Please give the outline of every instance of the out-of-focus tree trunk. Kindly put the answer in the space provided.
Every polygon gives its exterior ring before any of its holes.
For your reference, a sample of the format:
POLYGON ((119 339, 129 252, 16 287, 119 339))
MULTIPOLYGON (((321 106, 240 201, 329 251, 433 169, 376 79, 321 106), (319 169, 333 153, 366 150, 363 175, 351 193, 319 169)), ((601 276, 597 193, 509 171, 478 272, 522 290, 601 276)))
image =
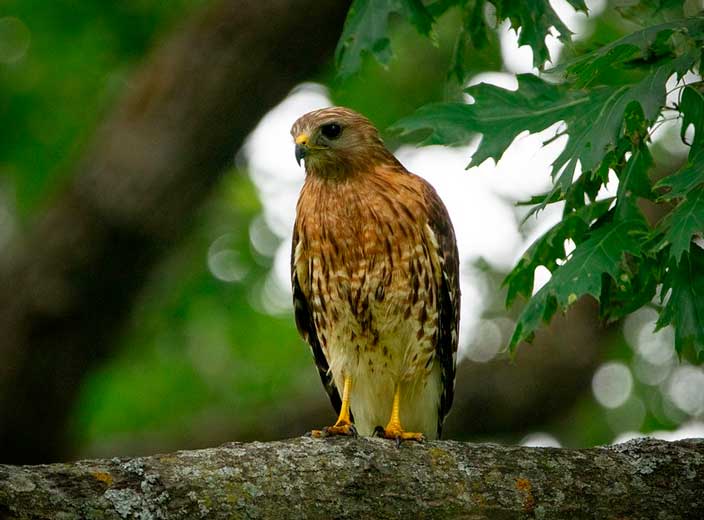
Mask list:
POLYGON ((22 467, 0 465, 0 517, 10 519, 59 518, 184 518, 367 518, 578 519, 692 519, 704 517, 704 439, 674 442, 639 440, 620 445, 577 450, 513 447, 438 441, 422 445, 405 443, 399 450, 388 440, 336 438, 323 440, 299 439, 268 443, 232 444, 218 448, 130 459, 89 460, 68 464, 22 467))
POLYGON ((66 420, 84 373, 99 359, 109 353, 134 300, 152 268, 187 229, 195 212, 258 120, 293 87, 327 62, 340 33, 349 2, 306 0, 220 0, 199 13, 156 50, 136 74, 124 96, 98 132, 65 190, 9 252, 4 252, 0 272, 0 461, 30 463, 50 461, 67 456, 66 420))

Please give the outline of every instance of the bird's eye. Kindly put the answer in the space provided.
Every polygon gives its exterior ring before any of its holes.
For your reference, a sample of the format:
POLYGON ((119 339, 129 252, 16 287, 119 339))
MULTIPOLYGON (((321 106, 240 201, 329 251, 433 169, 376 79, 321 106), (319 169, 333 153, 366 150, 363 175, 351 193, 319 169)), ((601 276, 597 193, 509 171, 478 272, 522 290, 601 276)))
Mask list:
POLYGON ((339 137, 342 131, 342 129, 340 125, 336 123, 330 123, 322 126, 321 131, 322 135, 328 139, 335 139, 339 137))

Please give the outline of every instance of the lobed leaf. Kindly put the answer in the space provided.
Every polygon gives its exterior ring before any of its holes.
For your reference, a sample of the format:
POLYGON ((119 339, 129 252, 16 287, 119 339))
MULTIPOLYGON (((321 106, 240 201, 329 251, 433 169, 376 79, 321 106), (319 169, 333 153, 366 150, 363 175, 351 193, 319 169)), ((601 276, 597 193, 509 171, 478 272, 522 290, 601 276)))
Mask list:
POLYGON ((618 217, 622 219, 632 217, 634 213, 640 216, 640 211, 637 206, 637 197, 651 198, 651 182, 648 176, 648 172, 653 164, 653 160, 649 150, 645 142, 641 140, 637 144, 635 149, 619 176, 619 182, 616 199, 617 199, 616 213, 618 217))
MULTIPOLYGON (((388 19, 391 14, 401 14, 424 36, 430 36, 435 18, 454 6, 459 6, 463 11, 463 25, 458 35, 449 75, 464 80, 464 54, 469 43, 479 48, 488 40, 488 27, 483 15, 485 6, 488 2, 494 5, 498 24, 507 18, 519 35, 518 39, 519 45, 528 45, 533 49, 533 66, 540 67, 551 58, 545 40, 553 28, 558 32, 558 38, 566 44, 570 42, 572 33, 556 13, 548 0, 537 0, 527 3, 510 0, 441 0, 425 3, 420 0, 354 0, 348 14, 342 34, 335 53, 335 60, 339 76, 345 78, 360 69, 363 54, 372 54, 381 64, 387 64, 392 56, 388 34, 388 19)), ((584 0, 567 0, 577 10, 588 12, 584 0)))
MULTIPOLYGON (((530 46, 533 51, 533 65, 538 68, 551 59, 545 40, 553 26, 559 33, 558 38, 565 44, 570 42, 572 33, 555 12, 548 0, 535 0, 531 2, 518 2, 511 0, 491 0, 496 9, 496 17, 499 22, 505 19, 509 20, 512 28, 518 32, 518 40, 519 46, 526 45, 530 46)), ((570 4, 576 9, 587 13, 587 8, 584 0, 571 0, 570 4)))
POLYGON ((692 348, 700 360, 704 360, 704 275, 704 251, 696 245, 688 252, 683 254, 681 261, 677 264, 673 262, 669 265, 668 270, 663 282, 662 293, 668 297, 657 323, 658 329, 668 325, 672 325, 675 333, 675 349, 681 354, 686 348, 692 348))
POLYGON ((530 298, 534 283, 534 273, 536 268, 541 265, 554 272, 558 267, 557 260, 566 259, 565 240, 570 239, 579 244, 588 232, 593 221, 605 214, 608 210, 614 199, 608 198, 583 207, 564 216, 562 220, 545 233, 530 246, 502 283, 507 289, 506 306, 510 306, 518 295, 530 298))
POLYGON ((682 18, 684 14, 683 4, 682 0, 640 0, 636 2, 632 0, 613 0, 613 6, 623 17, 642 25, 647 25, 656 22, 668 21, 673 19, 682 18))
POLYGON ((694 138, 691 144, 687 164, 677 172, 665 178, 656 184, 656 188, 669 188, 668 192, 660 197, 664 200, 670 200, 684 197, 690 191, 704 183, 704 94, 690 85, 684 88, 678 108, 682 116, 681 138, 685 142, 685 134, 691 124, 694 128, 694 138))
POLYGON ((656 184, 655 188, 669 188, 669 191, 660 197, 663 200, 670 200, 683 197, 692 190, 704 184, 704 149, 694 150, 690 151, 688 160, 684 167, 677 172, 664 178, 656 184))
MULTIPOLYGON (((652 26, 642 29, 588 53, 568 61, 546 71, 547 74, 558 76, 571 82, 573 86, 579 88, 600 82, 611 83, 616 71, 622 73, 634 67, 648 65, 656 66, 663 61, 675 59, 688 54, 697 59, 697 48, 704 34, 704 16, 698 16, 652 26)), ((681 76, 691 67, 685 62, 681 62, 672 70, 681 76)))
POLYGON ((510 342, 511 350, 522 340, 530 340, 543 321, 548 321, 558 309, 565 309, 583 295, 590 295, 599 300, 602 292, 603 276, 607 275, 616 281, 623 272, 622 265, 626 254, 637 256, 642 255, 641 240, 647 231, 647 226, 643 220, 634 218, 604 225, 592 233, 588 239, 577 246, 568 260, 554 271, 551 278, 529 301, 520 315, 510 342))
POLYGON ((591 170, 599 165, 608 151, 615 148, 622 126, 626 107, 633 102, 640 104, 647 120, 654 121, 665 100, 665 84, 673 66, 669 64, 655 69, 633 85, 601 86, 585 90, 570 89, 567 85, 550 83, 530 74, 518 75, 518 90, 512 91, 484 83, 466 89, 475 99, 474 104, 440 103, 426 105, 394 125, 393 129, 406 136, 424 130, 431 132, 420 144, 459 144, 467 142, 473 135, 479 133, 484 136, 469 165, 478 164, 489 158, 498 161, 514 139, 524 131, 539 132, 560 121, 566 122, 566 129, 560 133, 569 135, 567 144, 553 165, 553 177, 562 170, 558 182, 563 191, 571 184, 577 162, 581 162, 583 170, 591 170))
POLYGON ((340 77, 346 77, 356 72, 361 66, 362 58, 365 53, 371 53, 381 64, 388 64, 392 56, 392 52, 388 35, 388 19, 391 14, 400 14, 406 17, 422 35, 427 36, 431 35, 434 19, 421 0, 355 0, 349 10, 342 33, 335 52, 335 61, 340 77))
POLYGON ((701 236, 704 232, 704 187, 700 187, 689 192, 684 200, 667 216, 662 225, 665 229, 662 245, 670 244, 670 258, 677 262, 679 262, 683 254, 690 250, 691 241, 694 236, 701 236))
POLYGON ((476 57, 476 49, 483 49, 487 47, 492 37, 490 33, 491 29, 487 24, 484 17, 485 0, 468 0, 462 7, 462 22, 456 38, 448 72, 448 78, 455 81, 459 85, 464 86, 467 78, 468 67, 467 62, 476 57))
MULTIPOLYGON (((700 89, 696 88, 692 85, 688 85, 683 90, 678 109, 681 113, 683 117, 682 127, 680 133, 682 141, 686 141, 686 132, 689 126, 693 125, 695 132, 694 138, 691 144, 692 150, 701 150, 704 146, 704 95, 700 89)), ((701 88, 702 84, 696 85, 701 88)))

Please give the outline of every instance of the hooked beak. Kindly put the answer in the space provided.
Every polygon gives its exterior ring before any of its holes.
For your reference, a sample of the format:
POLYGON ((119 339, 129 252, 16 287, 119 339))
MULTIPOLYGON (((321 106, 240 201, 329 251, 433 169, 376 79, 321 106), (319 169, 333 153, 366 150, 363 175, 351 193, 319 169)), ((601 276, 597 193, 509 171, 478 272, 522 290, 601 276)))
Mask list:
POLYGON ((295 138, 295 154, 296 160, 299 166, 300 166, 301 161, 306 155, 308 151, 308 146, 309 137, 307 133, 302 133, 295 138))
POLYGON ((298 164, 300 167, 301 161, 305 156, 307 152, 307 147, 304 145, 300 144, 296 144, 295 149, 295 157, 298 164))

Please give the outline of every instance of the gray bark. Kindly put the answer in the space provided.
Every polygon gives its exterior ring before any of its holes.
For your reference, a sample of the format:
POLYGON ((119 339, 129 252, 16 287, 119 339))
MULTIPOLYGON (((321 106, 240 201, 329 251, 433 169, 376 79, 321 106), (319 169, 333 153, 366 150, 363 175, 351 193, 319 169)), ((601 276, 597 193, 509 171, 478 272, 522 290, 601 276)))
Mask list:
POLYGON ((349 1, 287 0, 219 0, 192 18, 149 58, 129 84, 123 99, 104 123, 65 188, 35 224, 0 260, 0 461, 16 463, 47 462, 67 455, 66 422, 83 376, 99 360, 110 353, 132 305, 151 270, 191 225, 195 214, 257 121, 298 83, 306 79, 327 62, 341 31, 349 1))
POLYGON ((318 518, 449 518, 498 519, 532 518, 557 519, 685 519, 704 518, 704 439, 669 442, 646 439, 618 445, 577 450, 519 447, 439 441, 395 447, 395 443, 380 439, 335 438, 322 440, 299 438, 267 443, 233 443, 216 448, 129 459, 94 460, 38 466, 0 466, 0 517, 11 519, 68 519, 318 518))

